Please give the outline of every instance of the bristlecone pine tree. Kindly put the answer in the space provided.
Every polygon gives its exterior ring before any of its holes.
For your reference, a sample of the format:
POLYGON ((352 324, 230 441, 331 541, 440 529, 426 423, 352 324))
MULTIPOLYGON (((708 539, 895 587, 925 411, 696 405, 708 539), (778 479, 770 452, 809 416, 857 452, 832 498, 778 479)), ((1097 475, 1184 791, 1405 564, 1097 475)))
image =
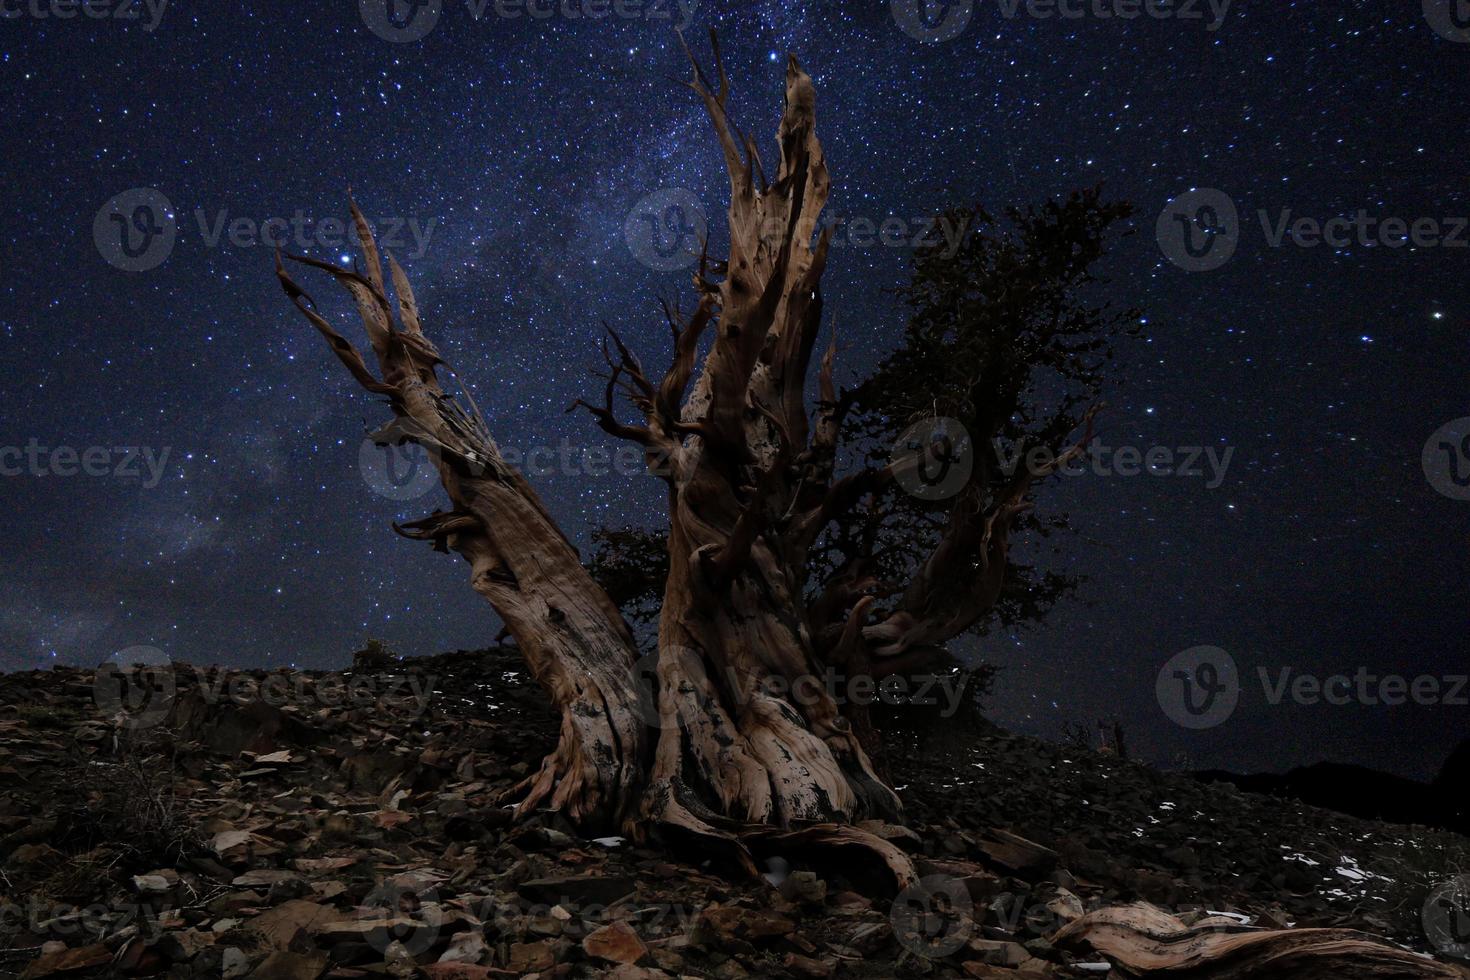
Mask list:
MULTIPOLYGON (((588 407, 606 433, 639 443, 668 490, 667 566, 652 674, 642 670, 637 643, 617 604, 590 574, 524 477, 506 462, 467 392, 464 408, 441 386, 439 353, 423 331, 418 307, 404 271, 388 256, 398 322, 368 223, 352 204, 363 260, 361 272, 300 256, 291 259, 329 273, 352 294, 379 371, 323 317, 276 257, 281 285, 359 383, 387 400, 396 418, 377 436, 384 444, 412 440, 430 449, 453 508, 396 529, 468 560, 474 589, 490 602, 562 715, 559 744, 536 773, 515 789, 518 815, 553 808, 588 830, 620 830, 638 839, 655 827, 672 843, 694 842, 754 874, 753 847, 810 844, 877 859, 900 887, 915 882, 913 866, 903 852, 853 824, 898 816, 898 799, 875 773, 853 725, 815 679, 825 666, 881 674, 889 664, 932 653, 997 612, 1006 600, 1009 538, 1026 524, 1030 490, 1084 448, 1067 435, 1092 415, 1080 404, 1096 392, 1097 355, 1107 356, 1109 328, 1130 319, 1076 301, 1108 226, 1128 212, 1087 192, 1039 211, 1012 212, 1016 240, 986 234, 991 218, 976 210, 959 254, 919 265, 908 295, 915 312, 901 347, 852 393, 835 391, 832 346, 818 368, 819 399, 810 418, 804 392, 821 321, 820 282, 831 232, 815 233, 830 181, 816 133, 813 83, 793 59, 788 62, 777 179, 767 184, 753 142, 739 135, 726 113, 729 84, 715 45, 716 85, 696 65, 691 86, 707 107, 731 177, 730 254, 725 263, 699 262, 697 308, 686 318, 669 309, 675 335, 674 362, 656 385, 615 334, 603 404, 588 407), (833 477, 844 434, 891 435, 926 408, 958 417, 970 435, 976 471, 954 499, 921 515, 892 486, 917 455, 833 477), (1079 385, 1044 407, 1031 389, 1040 368, 1079 385), (991 443, 1050 450, 1045 462, 1006 468, 991 443), (925 553, 904 559, 885 517, 897 511, 899 536, 929 542, 925 553), (629 424, 613 408, 619 390, 643 417, 629 424), (907 567, 907 583, 884 582, 907 567), (869 418, 845 427, 853 410, 869 418)), ((1209 920, 1190 928, 1146 905, 1096 911, 1059 932, 1055 941, 1104 954, 1133 971, 1216 979, 1457 977, 1455 970, 1344 929, 1233 933, 1209 920)), ((632 557, 648 542, 620 545, 632 557)))
MULTIPOLYGON (((1002 599, 1010 534, 1026 519, 1032 485, 1081 451, 1067 437, 1088 415, 1069 402, 1035 430, 1050 443, 1050 462, 1006 471, 988 462, 991 437, 1014 437, 1025 374, 1006 358, 1040 335, 1060 365, 1097 347, 1066 348, 1060 341, 1097 323, 1095 308, 1074 319, 1062 296, 1086 277, 1104 228, 1127 210, 1097 209, 1095 197, 1073 202, 1078 246, 1059 233, 1061 210, 1031 220, 1032 245, 1061 246, 1057 267, 1018 269, 1004 263, 1019 256, 972 232, 967 253, 992 285, 1042 274, 1058 284, 984 299, 991 314, 1020 316, 1010 348, 976 348, 967 360, 950 349, 958 325, 920 316, 890 374, 967 371, 942 407, 964 420, 984 460, 965 491, 929 513, 932 547, 909 563, 910 579, 895 586, 873 543, 882 536, 881 504, 907 459, 834 475, 850 410, 898 403, 880 375, 857 393, 838 393, 833 378, 835 340, 817 365, 819 399, 809 410, 806 390, 822 320, 821 281, 832 229, 816 233, 830 178, 816 133, 814 85, 793 57, 788 63, 775 180, 768 183, 754 143, 727 116, 729 84, 716 42, 714 82, 695 61, 691 87, 706 106, 730 177, 729 256, 724 263, 701 257, 692 314, 668 307, 676 353, 661 380, 650 380, 635 355, 612 331, 604 398, 588 408, 603 431, 643 446, 653 473, 668 485, 667 568, 651 670, 617 605, 590 574, 525 477, 506 463, 472 398, 462 403, 443 388, 441 356, 425 333, 408 278, 390 254, 387 279, 366 219, 352 203, 363 263, 352 270, 299 255, 289 259, 330 274, 349 291, 363 322, 377 370, 324 317, 277 257, 277 274, 288 295, 363 388, 386 398, 396 418, 378 437, 383 443, 411 440, 430 450, 452 507, 396 529, 468 560, 473 588, 489 601, 563 717, 557 748, 517 790, 517 815, 553 808, 585 828, 699 844, 753 873, 752 848, 796 841, 878 858, 900 885, 915 877, 905 854, 855 823, 899 816, 899 799, 877 774, 852 723, 817 679, 829 667, 852 674, 929 653, 978 624, 1002 599), (630 423, 614 409, 621 391, 642 417, 630 423)), ((964 286, 933 275, 929 287, 965 305, 964 286)))

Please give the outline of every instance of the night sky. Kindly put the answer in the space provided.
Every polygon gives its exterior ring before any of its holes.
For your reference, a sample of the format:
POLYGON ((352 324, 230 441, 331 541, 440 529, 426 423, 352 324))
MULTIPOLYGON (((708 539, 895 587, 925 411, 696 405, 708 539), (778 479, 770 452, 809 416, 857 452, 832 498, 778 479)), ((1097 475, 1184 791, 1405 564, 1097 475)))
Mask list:
MULTIPOLYGON (((654 269, 631 248, 644 195, 679 188, 701 203, 720 242, 727 179, 674 34, 677 3, 636 16, 504 18, 449 0, 426 37, 392 42, 372 32, 355 2, 176 5, 135 20, 61 17, 41 0, 4 0, 0 31, 4 182, 0 287, 1 448, 47 450, 0 479, 7 525, 0 574, 0 669, 99 662, 123 646, 155 645, 177 661, 339 667, 371 635, 409 656, 486 645, 499 623, 469 588, 465 564, 393 535, 388 523, 432 512, 442 492, 399 501, 374 492, 359 461, 363 435, 389 416, 352 382, 274 282, 270 249, 249 231, 269 217, 345 218, 348 184, 366 213, 403 223, 395 252, 413 277, 431 336, 470 386, 503 446, 615 449, 571 401, 590 394, 602 319, 661 371, 670 345, 655 297, 688 294, 688 269, 654 269), (95 243, 115 194, 152 187, 172 206, 173 250, 148 272, 115 267, 95 243), (92 455, 96 475, 70 475, 61 446, 92 455), (145 447, 164 464, 156 481, 120 448, 145 447)), ((1469 236, 1441 246, 1271 244, 1258 216, 1432 219, 1449 239, 1470 208, 1465 189, 1470 50, 1414 3, 1253 0, 1201 18, 1039 18, 988 0, 938 9, 940 40, 917 40, 887 4, 699 3, 686 32, 704 54, 707 27, 718 27, 734 84, 733 113, 771 162, 788 50, 816 79, 819 129, 834 179, 831 214, 912 224, 946 205, 1031 203, 1097 183, 1138 206, 1135 229, 1106 262, 1109 296, 1147 311, 1143 337, 1124 344, 1098 434, 1109 445, 1234 450, 1225 478, 1096 475, 1052 481, 1039 495, 1042 512, 1066 510, 1079 528, 1059 564, 1088 582, 1041 627, 961 645, 1004 667, 991 713, 1011 729, 1058 738, 1067 723, 1120 719, 1135 754, 1159 763, 1264 770, 1334 758, 1427 778, 1470 727, 1470 705, 1312 706, 1266 703, 1255 670, 1450 676, 1470 671, 1470 503, 1436 492, 1420 461, 1431 434, 1470 413, 1469 236), (1164 662, 1197 644, 1229 650, 1245 678, 1238 710, 1221 726, 1192 732, 1169 721, 1154 693, 1164 662), (1154 223, 1170 200, 1197 187, 1222 190, 1239 207, 1238 250, 1220 269, 1189 273, 1165 256, 1154 223)), ((897 340, 904 312, 888 290, 906 280, 910 249, 846 240, 830 262, 824 290, 845 348, 839 374, 851 380, 897 340)), ((579 543, 597 523, 649 523, 662 512, 661 483, 556 464, 533 480, 579 543)), ((326 277, 298 276, 355 337, 355 317, 326 277)), ((323 259, 348 252, 322 235, 304 248, 323 259)))

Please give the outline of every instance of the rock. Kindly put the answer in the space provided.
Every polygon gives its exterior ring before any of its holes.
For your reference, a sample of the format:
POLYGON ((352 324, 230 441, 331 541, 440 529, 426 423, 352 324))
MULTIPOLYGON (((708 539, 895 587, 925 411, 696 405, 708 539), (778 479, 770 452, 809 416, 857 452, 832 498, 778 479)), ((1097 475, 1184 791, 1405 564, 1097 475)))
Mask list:
POLYGON ((318 926, 315 931, 319 938, 329 943, 366 943, 378 949, 386 949, 389 944, 395 941, 416 936, 432 927, 405 916, 377 915, 355 919, 339 919, 326 922, 318 926))
POLYGON ((832 976, 834 968, 832 962, 820 960, 794 953, 787 953, 783 961, 783 968, 798 976, 809 978, 813 980, 826 980, 832 976))
POLYGON ((228 947, 223 950, 221 962, 222 976, 228 980, 246 976, 250 971, 250 959, 243 950, 235 947, 228 947))
POLYGON ((1015 971, 1001 968, 978 961, 967 961, 962 964, 962 969, 966 976, 979 980, 1016 980, 1018 975, 1015 971))
POLYGON ((249 888, 256 887, 268 887, 282 882, 303 880, 298 872, 281 869, 259 869, 247 872, 234 878, 231 883, 235 887, 249 888))
POLYGON ((510 944, 507 963, 507 968, 518 975, 548 970, 556 963, 551 941, 540 941, 529 943, 514 942, 510 944))
POLYGON ((58 851, 47 844, 41 843, 34 844, 24 844, 14 849, 11 853, 7 863, 12 868, 27 868, 42 865, 52 865, 62 863, 63 855, 58 851))
POLYGON ((509 972, 497 972, 486 966, 455 962, 438 962, 422 967, 422 971, 429 980, 486 980, 496 975, 511 976, 509 972))
POLYGON ((259 964, 251 975, 262 980, 316 980, 325 970, 328 960, 325 954, 300 954, 284 951, 274 951, 259 964))
POLYGON ((164 895, 172 888, 178 885, 180 879, 177 871, 170 869, 163 869, 143 875, 134 876, 131 880, 133 888, 139 895, 164 895))
POLYGON ((1014 942, 983 939, 971 939, 968 944, 968 948, 979 956, 980 961, 988 965, 1014 967, 1020 966, 1032 958, 1031 954, 1021 945, 1014 942))
POLYGON ((351 857, 336 857, 315 859, 297 858, 290 863, 298 871, 310 874, 330 872, 348 868, 359 862, 359 858, 351 857))
POLYGON ((582 905, 589 904, 609 906, 633 892, 636 888, 633 877, 620 875, 596 876, 590 874, 532 879, 517 885, 517 891, 529 900, 547 905, 582 905))
POLYGON ((1318 889, 1322 880, 1320 875, 1314 873, 1305 865, 1295 862, 1289 862, 1284 873, 1284 886, 1293 893, 1300 894, 1308 894, 1318 889))
POLYGON ((1186 870, 1196 870, 1200 865, 1200 860, 1198 854, 1193 848, 1186 846, 1180 846, 1163 851, 1161 857, 1167 862, 1179 868, 1186 870))
POLYGON ((338 913, 334 910, 310 901, 302 900, 288 901, 249 920, 243 927, 259 936, 268 947, 275 950, 286 950, 292 947, 300 936, 312 934, 336 917, 338 913))
POLYGON ((621 964, 601 974, 609 980, 665 980, 672 975, 660 969, 647 968, 628 964, 621 964))
POLYGON ((384 966, 387 973, 402 980, 408 980, 418 972, 418 966, 413 955, 401 941, 395 940, 390 942, 384 951, 384 966))
POLYGON ((592 958, 614 963, 635 964, 649 953, 647 948, 631 927, 625 922, 615 921, 588 934, 582 941, 582 949, 592 958))
POLYGON ((827 892, 827 884, 810 871, 797 871, 789 874, 779 887, 780 894, 789 901, 818 905, 824 903, 827 892))
POLYGON ((228 864, 239 864, 248 863, 253 841, 252 835, 248 831, 230 830, 217 833, 212 840, 210 845, 215 854, 228 864))
POLYGON ((488 958, 490 950, 481 931, 461 933, 452 937, 448 947, 438 960, 439 963, 454 963, 479 964, 488 958))
POLYGON ((32 980, 99 968, 112 962, 113 955, 106 946, 98 944, 71 949, 67 948, 42 954, 39 958, 31 962, 21 974, 21 980, 32 980))
POLYGON ((987 840, 981 842, 979 846, 982 853, 994 864, 1015 874, 1034 880, 1047 876, 1057 867, 1059 856, 1056 851, 1001 829, 992 829, 987 840))
POLYGON ((1085 907, 1080 898, 1065 888, 1058 888, 1054 897, 1046 903, 1046 908, 1058 926, 1064 925, 1082 917, 1085 913, 1085 907))
POLYGON ((212 943, 213 937, 192 929, 164 933, 154 946, 163 957, 172 962, 182 962, 190 960, 212 943))

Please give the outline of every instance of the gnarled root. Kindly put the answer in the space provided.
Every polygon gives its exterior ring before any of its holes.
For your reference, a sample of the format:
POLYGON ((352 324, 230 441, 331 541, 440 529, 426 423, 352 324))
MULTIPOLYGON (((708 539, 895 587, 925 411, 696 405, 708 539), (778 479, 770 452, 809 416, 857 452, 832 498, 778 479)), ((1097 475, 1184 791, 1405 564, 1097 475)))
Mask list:
POLYGON ((1265 931, 1248 930, 1229 920, 1205 920, 1191 927, 1155 907, 1143 903, 1095 911, 1063 927, 1050 940, 1057 946, 1095 950, 1132 976, 1189 978, 1193 980, 1383 980, 1394 979, 1464 980, 1470 973, 1387 944, 1366 934, 1347 929, 1312 929, 1265 931))

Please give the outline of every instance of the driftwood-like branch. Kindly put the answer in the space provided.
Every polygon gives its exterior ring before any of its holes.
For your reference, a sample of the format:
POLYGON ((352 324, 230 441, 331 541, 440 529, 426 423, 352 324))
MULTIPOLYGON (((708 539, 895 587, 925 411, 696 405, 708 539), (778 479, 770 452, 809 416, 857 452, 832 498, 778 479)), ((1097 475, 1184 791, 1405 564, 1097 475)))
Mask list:
POLYGON ((1177 978, 1186 980, 1466 980, 1470 972, 1390 945, 1367 934, 1347 929, 1251 930, 1223 918, 1207 919, 1191 927, 1151 905, 1138 904, 1095 911, 1061 928, 1050 940, 1057 947, 1102 955, 1131 977, 1177 978))
POLYGON ((578 555, 523 475, 506 464, 471 399, 468 412, 443 391, 435 370, 443 361, 424 333, 420 311, 404 270, 389 256, 399 322, 395 325, 379 253, 368 222, 354 202, 350 206, 360 242, 362 272, 303 256, 289 257, 299 264, 329 273, 352 297, 379 365, 376 376, 355 346, 330 325, 311 298, 291 278, 278 251, 276 273, 287 296, 326 339, 339 360, 367 391, 387 396, 395 421, 374 437, 384 443, 415 441, 430 450, 452 509, 394 528, 405 537, 431 541, 437 550, 458 552, 470 564, 472 585, 498 612, 532 671, 564 715, 561 740, 556 750, 523 786, 518 814, 550 806, 586 826, 641 832, 636 824, 646 735, 631 677, 637 648, 617 608, 582 566, 578 555))

